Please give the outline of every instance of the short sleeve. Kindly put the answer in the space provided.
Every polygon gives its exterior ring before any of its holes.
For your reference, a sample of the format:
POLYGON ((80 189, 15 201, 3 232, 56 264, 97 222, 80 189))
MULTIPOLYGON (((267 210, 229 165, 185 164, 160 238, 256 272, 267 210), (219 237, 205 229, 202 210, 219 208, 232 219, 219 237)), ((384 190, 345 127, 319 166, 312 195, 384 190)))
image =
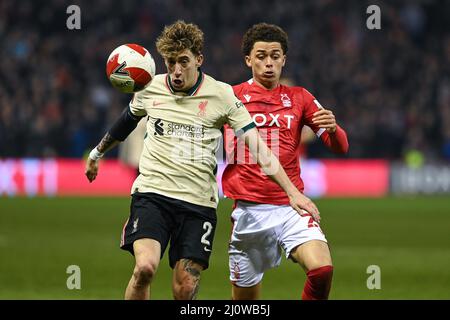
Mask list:
POLYGON ((241 134, 245 132, 250 129, 256 127, 249 113, 242 102, 235 96, 231 86, 227 85, 224 91, 224 95, 227 117, 227 122, 237 135, 241 134))
POLYGON ((134 94, 132 99, 129 104, 129 107, 132 114, 136 116, 142 117, 147 115, 147 113, 144 107, 144 91, 141 91, 134 94))
POLYGON ((309 126, 313 131, 316 135, 319 138, 326 129, 322 128, 319 128, 317 125, 313 124, 312 120, 314 113, 321 109, 324 109, 318 101, 310 92, 303 88, 302 90, 303 98, 303 124, 309 126))

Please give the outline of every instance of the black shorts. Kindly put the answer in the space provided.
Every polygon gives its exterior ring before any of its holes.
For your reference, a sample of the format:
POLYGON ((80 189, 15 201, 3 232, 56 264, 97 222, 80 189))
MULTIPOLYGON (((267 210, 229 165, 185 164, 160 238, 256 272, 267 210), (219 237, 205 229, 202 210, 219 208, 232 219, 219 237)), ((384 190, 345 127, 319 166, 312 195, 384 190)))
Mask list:
POLYGON ((209 262, 217 220, 215 209, 190 203, 180 200, 153 193, 134 193, 132 196, 130 216, 125 225, 122 233, 121 242, 121 248, 128 251, 134 255, 133 242, 139 239, 146 238, 157 240, 161 246, 161 258, 162 258, 170 239, 169 262, 172 269, 178 260, 183 259, 189 259, 200 264, 207 270, 209 262))

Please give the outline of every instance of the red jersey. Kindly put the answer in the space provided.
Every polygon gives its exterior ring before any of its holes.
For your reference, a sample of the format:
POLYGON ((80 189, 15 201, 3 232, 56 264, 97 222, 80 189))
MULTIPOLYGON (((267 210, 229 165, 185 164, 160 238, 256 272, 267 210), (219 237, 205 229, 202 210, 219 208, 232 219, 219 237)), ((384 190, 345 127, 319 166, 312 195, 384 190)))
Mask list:
MULTIPOLYGON (((349 147, 345 131, 338 126, 335 134, 329 134, 325 129, 321 129, 312 123, 313 114, 322 107, 312 94, 302 87, 291 87, 280 85, 269 91, 251 80, 232 87, 235 95, 244 103, 259 131, 260 135, 278 158, 286 173, 296 187, 303 192, 304 186, 300 174, 300 142, 302 126, 308 125, 332 151, 345 153, 349 147)), ((229 135, 225 134, 225 149, 227 154, 228 164, 222 176, 222 185, 224 194, 231 199, 279 205, 289 204, 289 199, 283 189, 262 171, 256 160, 249 164, 248 149, 245 145, 245 162, 238 158, 239 152, 236 138, 230 139, 229 135)))

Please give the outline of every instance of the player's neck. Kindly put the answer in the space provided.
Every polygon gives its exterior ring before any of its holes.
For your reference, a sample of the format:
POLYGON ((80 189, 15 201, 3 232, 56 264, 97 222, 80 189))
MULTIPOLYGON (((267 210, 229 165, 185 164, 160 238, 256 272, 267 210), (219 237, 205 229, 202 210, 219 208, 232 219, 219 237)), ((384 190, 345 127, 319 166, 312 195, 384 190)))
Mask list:
POLYGON ((170 90, 173 94, 180 95, 180 94, 185 95, 191 95, 195 93, 199 87, 203 79, 203 73, 199 67, 197 70, 197 75, 195 79, 195 82, 188 88, 181 90, 177 90, 173 87, 171 83, 171 79, 169 73, 167 76, 168 81, 167 82, 168 85, 170 90))
POLYGON ((195 79, 192 79, 192 81, 191 85, 187 88, 183 90, 178 90, 184 93, 189 94, 189 92, 193 90, 194 88, 200 84, 202 77, 202 73, 200 69, 198 68, 197 70, 195 79))
POLYGON ((263 82, 258 80, 257 78, 253 77, 253 79, 256 84, 257 85, 269 91, 270 91, 278 87, 279 85, 279 81, 269 82, 263 82))

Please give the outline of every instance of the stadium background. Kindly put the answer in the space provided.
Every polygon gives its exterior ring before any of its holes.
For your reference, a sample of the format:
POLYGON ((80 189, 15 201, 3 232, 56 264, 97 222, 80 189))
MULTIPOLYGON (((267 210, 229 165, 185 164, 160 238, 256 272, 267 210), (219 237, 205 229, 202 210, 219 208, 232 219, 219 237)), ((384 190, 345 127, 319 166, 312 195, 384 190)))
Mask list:
MULTIPOLYGON (((112 90, 105 76, 104 69, 107 55, 120 44, 134 42, 146 46, 156 59, 158 73, 164 72, 163 64, 154 47, 154 41, 164 26, 180 18, 197 23, 205 31, 205 72, 233 85, 251 77, 241 58, 240 42, 243 32, 254 23, 262 21, 280 24, 290 35, 290 47, 284 77, 314 93, 323 105, 331 108, 349 135, 350 151, 346 157, 335 157, 316 142, 308 144, 302 165, 308 194, 314 197, 323 215, 323 227, 331 244, 335 268, 335 277, 330 299, 450 299, 450 24, 450 2, 446 1, 250 1, 205 1, 172 0, 144 1, 24 1, 0 0, 0 216, 0 299, 121 299, 132 269, 132 257, 118 249, 121 228, 128 215, 129 200, 127 196, 135 171, 133 167, 118 159, 118 150, 111 152, 102 164, 99 179, 91 185, 84 181, 82 159, 97 142, 131 97, 112 90), (381 30, 366 29, 366 7, 376 3, 381 9, 381 30), (81 8, 81 30, 68 30, 66 9, 73 3, 81 8), (369 290, 366 285, 367 267, 377 265, 381 270, 381 290, 369 290), (81 269, 81 290, 67 290, 68 265, 78 265, 81 269)), ((226 254, 231 203, 225 199, 218 208, 219 222, 210 269, 203 276, 198 299, 226 299, 230 297, 226 254)), ((264 280, 263 299, 299 299, 304 279, 303 272, 293 263, 284 260, 281 269, 268 272, 264 280)), ((170 299, 170 271, 164 258, 153 286, 153 298, 170 299)))

